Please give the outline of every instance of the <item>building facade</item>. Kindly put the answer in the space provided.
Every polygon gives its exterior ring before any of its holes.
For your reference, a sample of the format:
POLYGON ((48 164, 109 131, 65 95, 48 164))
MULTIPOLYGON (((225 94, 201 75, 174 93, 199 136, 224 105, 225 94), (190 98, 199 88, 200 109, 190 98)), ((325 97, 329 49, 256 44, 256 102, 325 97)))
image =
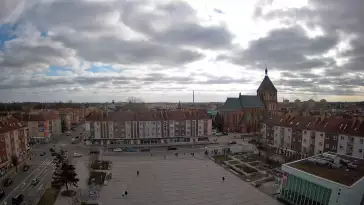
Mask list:
POLYGON ((280 152, 284 151, 286 155, 301 154, 311 156, 326 152, 334 152, 359 158, 364 158, 364 132, 363 117, 355 117, 347 119, 335 116, 328 116, 324 115, 316 116, 299 116, 293 113, 289 113, 282 116, 276 116, 270 117, 263 122, 261 131, 263 139, 272 147, 275 148, 280 152))
POLYGON ((62 127, 61 118, 57 112, 51 111, 38 111, 40 112, 24 113, 19 113, 12 115, 15 117, 20 121, 27 124, 29 132, 28 136, 31 142, 49 142, 54 135, 58 135, 62 134, 62 127))
POLYGON ((276 113, 277 109, 277 90, 268 76, 267 69, 265 71, 265 76, 262 82, 257 90, 257 95, 243 95, 239 94, 238 98, 227 98, 224 104, 219 110, 219 116, 222 123, 222 131, 227 132, 250 133, 256 133, 260 132, 260 124, 263 119, 264 115, 272 115, 276 113))
POLYGON ((28 128, 18 120, 12 116, 0 117, 0 169, 4 169, 10 165, 11 165, 11 160, 12 156, 16 156, 20 162, 21 161, 25 160, 27 155, 26 155, 28 148, 28 128))
POLYGON ((86 118, 85 130, 90 142, 94 144, 156 144, 183 143, 205 141, 209 139, 207 137, 212 135, 212 120, 207 114, 207 112, 202 110, 188 111, 161 111, 159 112, 151 111, 139 113, 127 112, 119 112, 93 113, 86 118))

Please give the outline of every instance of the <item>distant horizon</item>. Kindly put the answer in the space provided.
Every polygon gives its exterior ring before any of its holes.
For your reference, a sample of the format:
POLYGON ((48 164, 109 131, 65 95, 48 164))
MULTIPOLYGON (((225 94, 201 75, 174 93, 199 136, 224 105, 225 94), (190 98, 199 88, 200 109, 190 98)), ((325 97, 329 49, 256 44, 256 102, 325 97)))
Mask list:
MULTIPOLYGON (((101 104, 112 103, 111 101, 101 102, 78 102, 74 101, 70 102, 56 101, 46 101, 42 102, 38 101, 13 101, 11 102, 0 102, 0 104, 4 104, 21 103, 36 103, 41 104, 50 103, 54 104, 58 103, 65 104, 83 104, 87 103, 96 104, 101 104)), ((195 104, 214 103, 223 103, 226 101, 217 102, 211 101, 204 101, 206 102, 200 101, 196 102, 188 101, 166 102, 160 101, 161 102, 155 101, 157 102, 131 102, 134 103, 138 103, 143 104, 141 103, 148 104, 161 103, 165 103, 178 104, 179 102, 185 104, 191 104, 195 103, 195 104)), ((326 103, 364 103, 364 101, 326 101, 326 103)), ((129 101, 115 101, 115 104, 120 103, 129 103, 129 101)), ((301 102, 306 102, 309 100, 304 100, 306 101, 301 100, 301 102)), ((278 101, 278 103, 285 103, 282 101, 278 101)), ((289 103, 294 103, 294 101, 289 101, 289 103)), ((320 102, 318 101, 320 100, 316 101, 314 102, 320 102)))

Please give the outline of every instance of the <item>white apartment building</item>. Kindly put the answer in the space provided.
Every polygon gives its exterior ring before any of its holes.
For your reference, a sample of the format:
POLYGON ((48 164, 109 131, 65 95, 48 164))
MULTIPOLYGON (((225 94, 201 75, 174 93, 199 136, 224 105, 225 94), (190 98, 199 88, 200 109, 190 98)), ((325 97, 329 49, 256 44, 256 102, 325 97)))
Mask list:
POLYGON ((87 119, 86 125, 90 127, 89 138, 91 143, 108 144, 154 144, 185 143, 189 142, 196 143, 200 141, 206 140, 207 137, 212 135, 212 120, 208 117, 207 112, 199 111, 164 111, 160 112, 148 112, 140 114, 136 114, 129 112, 118 112, 106 113, 90 116, 87 119))
POLYGON ((287 155, 299 154, 310 155, 317 155, 326 152, 335 152, 339 154, 352 156, 359 158, 364 158, 364 129, 363 120, 360 118, 347 119, 335 117, 313 116, 284 116, 275 118, 271 117, 263 123, 261 131, 263 139, 270 143, 270 146, 281 150, 285 150, 287 155))

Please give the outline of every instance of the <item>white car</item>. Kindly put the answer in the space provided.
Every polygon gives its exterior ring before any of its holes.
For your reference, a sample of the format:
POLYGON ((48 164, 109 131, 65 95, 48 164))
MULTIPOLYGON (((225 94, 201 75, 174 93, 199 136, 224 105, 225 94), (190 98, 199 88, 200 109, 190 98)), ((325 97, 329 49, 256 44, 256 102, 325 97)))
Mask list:
POLYGON ((79 153, 74 153, 74 157, 82 157, 83 155, 79 153))
POLYGON ((115 152, 122 152, 124 151, 120 148, 116 148, 112 150, 115 152))

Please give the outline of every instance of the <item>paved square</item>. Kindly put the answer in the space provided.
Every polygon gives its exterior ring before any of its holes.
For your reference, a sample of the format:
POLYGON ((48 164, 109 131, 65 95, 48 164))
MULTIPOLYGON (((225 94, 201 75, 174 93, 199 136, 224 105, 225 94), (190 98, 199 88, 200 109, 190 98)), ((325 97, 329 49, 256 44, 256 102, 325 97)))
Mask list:
POLYGON ((166 159, 161 156, 143 156, 138 158, 135 156, 105 156, 103 160, 109 160, 113 161, 113 167, 112 172, 113 178, 108 185, 102 188, 99 199, 103 204, 112 205, 117 205, 121 204, 130 205, 201 205, 264 205, 262 204, 277 205, 281 203, 261 192, 210 160, 206 159, 202 156, 182 156, 178 157, 170 156, 166 159), (123 198, 122 194, 126 189, 129 195, 123 198), (136 170, 140 170, 140 176, 136 175, 136 170), (223 183, 222 179, 223 175, 226 179, 223 183))

